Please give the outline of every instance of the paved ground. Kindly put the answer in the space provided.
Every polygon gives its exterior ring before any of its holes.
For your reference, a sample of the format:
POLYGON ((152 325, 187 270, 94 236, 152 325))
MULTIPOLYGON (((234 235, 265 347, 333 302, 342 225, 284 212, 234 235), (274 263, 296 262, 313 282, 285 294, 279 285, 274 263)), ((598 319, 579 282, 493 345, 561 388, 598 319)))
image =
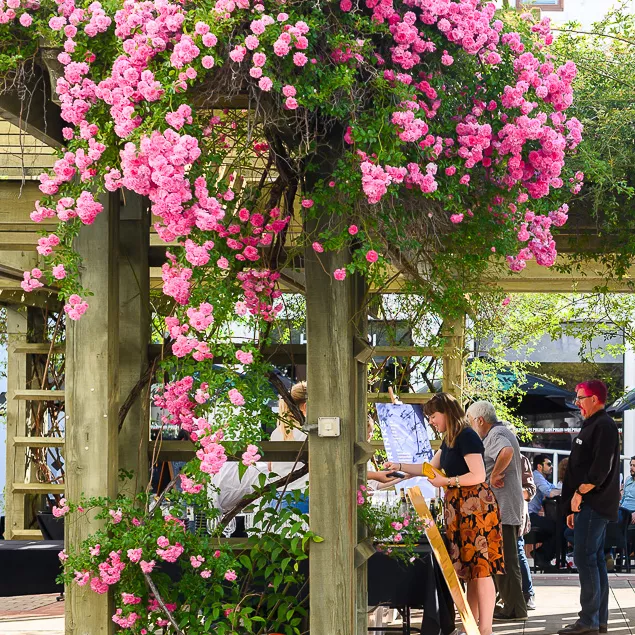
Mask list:
MULTIPOLYGON (((524 623, 507 623, 495 622, 494 635, 555 635, 560 628, 577 619, 579 608, 579 583, 576 575, 542 575, 534 575, 537 609, 529 612, 529 620, 524 623)), ((635 635, 635 575, 610 574, 611 593, 609 608, 609 632, 618 635, 635 635)), ((416 613, 413 613, 413 625, 417 625, 416 613)), ((457 618, 457 624, 460 632, 460 623, 457 618)))
MULTIPOLYGON (((577 576, 542 575, 534 577, 537 605, 537 610, 529 612, 530 619, 525 623, 495 623, 495 635, 554 635, 564 625, 576 619, 579 608, 579 590, 577 576)), ((0 635, 64 635, 63 602, 57 602, 55 594, 42 596, 26 596, 15 598, 0 598, 0 635)), ((611 589, 609 625, 609 632, 618 635, 635 635, 635 575, 610 574, 611 589)))
POLYGON ((55 594, 37 595, 0 598, 0 635, 64 635, 64 602, 58 602, 56 593, 55 594))

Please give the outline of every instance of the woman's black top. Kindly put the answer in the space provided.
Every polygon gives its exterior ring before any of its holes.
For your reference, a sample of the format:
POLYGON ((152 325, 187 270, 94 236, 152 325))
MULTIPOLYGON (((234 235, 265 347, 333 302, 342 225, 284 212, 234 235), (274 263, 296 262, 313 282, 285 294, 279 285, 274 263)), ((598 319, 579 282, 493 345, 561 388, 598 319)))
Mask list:
POLYGON ((470 427, 465 427, 459 434, 455 440, 454 446, 450 448, 446 444, 445 439, 442 443, 441 450, 440 465, 448 477, 460 476, 469 472, 470 470, 464 458, 468 454, 479 454, 484 455, 484 447, 482 441, 476 432, 470 427))

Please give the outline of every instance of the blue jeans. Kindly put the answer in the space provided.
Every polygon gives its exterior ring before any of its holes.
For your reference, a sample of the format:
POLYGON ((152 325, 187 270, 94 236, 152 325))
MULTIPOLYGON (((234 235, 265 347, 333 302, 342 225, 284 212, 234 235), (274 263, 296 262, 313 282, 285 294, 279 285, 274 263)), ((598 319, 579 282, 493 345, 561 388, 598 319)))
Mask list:
POLYGON ((575 515, 574 534, 574 560, 578 571, 580 582, 580 599, 581 609, 579 613, 579 622, 587 627, 598 629, 600 624, 607 625, 608 617, 609 586, 604 551, 606 529, 609 519, 592 510, 588 505, 583 505, 581 511, 575 515))
POLYGON ((534 595, 531 574, 529 564, 526 555, 524 537, 520 536, 517 541, 518 556, 522 580, 522 587, 523 595, 527 598, 534 595))

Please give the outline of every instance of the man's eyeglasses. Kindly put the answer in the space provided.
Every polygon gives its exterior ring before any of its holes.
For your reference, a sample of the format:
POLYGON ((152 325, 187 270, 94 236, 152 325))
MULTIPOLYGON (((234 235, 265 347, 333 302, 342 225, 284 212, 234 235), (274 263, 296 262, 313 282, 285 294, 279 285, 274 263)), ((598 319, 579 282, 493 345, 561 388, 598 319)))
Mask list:
POLYGON ((588 395, 584 396, 576 396, 575 401, 575 403, 578 403, 587 398, 590 398, 594 395, 588 395))
POLYGON ((550 461, 545 461, 544 464, 546 467, 550 467, 552 466, 552 462, 550 461))

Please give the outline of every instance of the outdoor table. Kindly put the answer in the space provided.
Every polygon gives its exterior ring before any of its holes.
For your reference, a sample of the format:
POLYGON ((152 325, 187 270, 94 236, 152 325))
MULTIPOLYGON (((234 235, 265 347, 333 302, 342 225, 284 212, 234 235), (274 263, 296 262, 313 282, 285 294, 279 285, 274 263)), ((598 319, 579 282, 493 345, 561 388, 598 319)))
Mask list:
POLYGON ((418 632, 424 635, 447 635, 455 630, 455 613, 454 604, 446 583, 428 544, 422 544, 417 547, 415 560, 408 564, 379 551, 368 560, 368 606, 380 605, 398 609, 403 619, 403 627, 386 627, 368 628, 371 632, 375 631, 398 632, 408 635, 412 632, 418 632), (411 627, 410 613, 412 608, 423 609, 423 617, 421 629, 411 627))
POLYGON ((3 574, 0 578, 0 597, 57 593, 63 593, 63 585, 55 584, 55 579, 61 572, 61 565, 57 554, 64 549, 64 541, 34 541, 0 540, 0 570, 3 574))

